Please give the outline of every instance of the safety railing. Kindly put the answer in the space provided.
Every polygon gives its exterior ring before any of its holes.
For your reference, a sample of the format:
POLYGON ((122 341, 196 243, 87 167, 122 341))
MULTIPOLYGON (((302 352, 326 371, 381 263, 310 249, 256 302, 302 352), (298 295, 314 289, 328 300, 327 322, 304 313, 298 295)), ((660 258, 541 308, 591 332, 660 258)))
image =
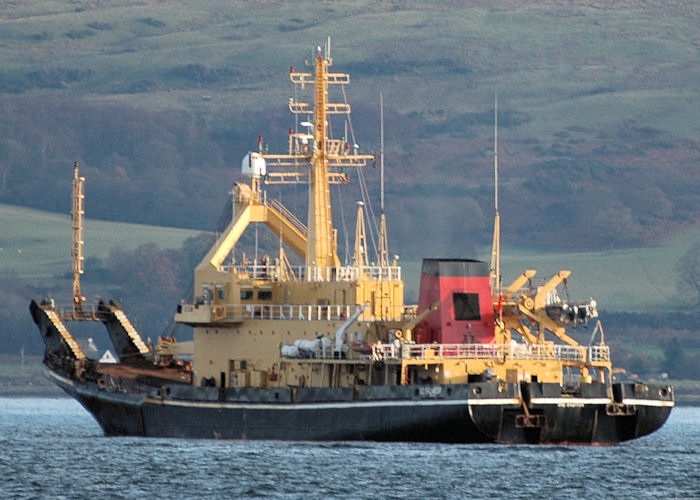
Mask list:
POLYGON ((552 360, 566 362, 602 362, 611 360, 609 346, 599 345, 589 347, 581 346, 530 344, 405 344, 401 345, 389 344, 373 344, 372 349, 372 358, 376 360, 407 359, 427 360, 436 359, 502 359, 525 360, 552 360))
MULTIPOLYGON (((239 321, 255 319, 288 320, 306 320, 310 321, 317 320, 340 321, 347 319, 362 306, 350 305, 305 305, 283 304, 234 304, 236 305, 198 306, 201 307, 212 307, 212 320, 217 321, 239 321)), ((179 312, 193 312, 196 307, 190 304, 182 304, 179 312)))
POLYGON ((75 308, 73 304, 57 304, 52 300, 47 300, 41 304, 56 312, 55 313, 63 321, 95 321, 105 316, 104 313, 100 311, 97 304, 93 303, 85 303, 81 304, 80 308, 75 308))
MULTIPOLYGON (((299 281, 313 281, 340 282, 357 281, 362 278, 383 281, 400 281, 402 275, 400 266, 351 266, 329 267, 307 266, 291 266, 292 275, 299 281)), ((240 279, 279 281, 282 275, 279 266, 262 259, 259 263, 231 265, 225 265, 222 269, 226 272, 232 272, 238 274, 240 279)), ((283 274, 289 277, 289 272, 283 274)))
POLYGON ((306 236, 308 232, 306 225, 288 209, 277 199, 266 199, 265 204, 281 213, 285 219, 289 221, 302 235, 306 236))
MULTIPOLYGON (((206 303, 202 304, 180 303, 177 307, 178 314, 183 314, 187 317, 180 317, 181 321, 199 323, 222 322, 238 322, 253 319, 285 320, 296 319, 311 321, 316 320, 344 321, 358 311, 361 306, 336 304, 325 305, 311 304, 281 304, 261 303, 239 304, 216 304, 206 303)), ((368 307, 360 318, 362 320, 387 319, 405 321, 412 319, 415 315, 413 308, 400 305, 382 306, 376 312, 368 307)))

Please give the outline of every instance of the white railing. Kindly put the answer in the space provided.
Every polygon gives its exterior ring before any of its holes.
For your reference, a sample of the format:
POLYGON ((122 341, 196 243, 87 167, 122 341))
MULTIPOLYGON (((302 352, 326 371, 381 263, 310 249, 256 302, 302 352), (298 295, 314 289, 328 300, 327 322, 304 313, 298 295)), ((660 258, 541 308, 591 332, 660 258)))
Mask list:
POLYGON ((362 306, 350 305, 304 305, 282 304, 237 304, 233 305, 213 306, 213 319, 220 321, 233 321, 255 319, 288 320, 304 320, 311 321, 315 320, 344 321, 357 311, 362 306))
MULTIPOLYGON (((213 322, 238 322, 253 319, 288 320, 300 319, 309 321, 318 320, 343 321, 352 316, 362 306, 356 305, 283 304, 258 303, 244 304, 196 304, 180 303, 178 307, 178 313, 187 315, 196 314, 196 317, 189 316, 181 320, 206 323, 213 322)), ((375 313, 368 308, 361 318, 386 319, 405 321, 412 319, 415 315, 412 308, 401 305, 383 306, 375 313)))
POLYGON ((588 352, 588 361, 610 361, 610 348, 606 345, 597 345, 589 347, 588 352))
POLYGON ((577 362, 598 362, 610 360, 609 346, 598 345, 589 347, 581 346, 526 344, 405 344, 398 346, 391 344, 373 344, 372 349, 372 358, 376 360, 401 359, 423 359, 427 360, 443 358, 450 359, 502 359, 525 360, 549 360, 577 362))
MULTIPOLYGON (((303 266, 291 266, 291 270, 297 281, 314 281, 337 282, 357 281, 361 278, 383 281, 400 281, 402 275, 400 266, 349 266, 333 267, 303 266)), ((222 267, 223 271, 237 273, 241 279, 279 281, 282 274, 278 265, 262 263, 238 265, 226 265, 222 267)))

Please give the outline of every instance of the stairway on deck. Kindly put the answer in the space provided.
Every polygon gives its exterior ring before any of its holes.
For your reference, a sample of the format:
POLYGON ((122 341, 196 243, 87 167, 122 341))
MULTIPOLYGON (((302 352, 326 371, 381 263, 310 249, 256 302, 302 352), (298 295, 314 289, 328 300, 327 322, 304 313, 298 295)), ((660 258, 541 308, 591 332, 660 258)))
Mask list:
POLYGON ((140 354, 145 355, 150 354, 150 351, 144 342, 142 338, 123 311, 111 305, 111 308, 114 316, 127 334, 140 354))
POLYGON ((55 311, 51 309, 40 308, 46 315, 55 329, 61 337, 63 341, 69 348, 76 359, 85 359, 86 356, 77 342, 67 329, 55 311))

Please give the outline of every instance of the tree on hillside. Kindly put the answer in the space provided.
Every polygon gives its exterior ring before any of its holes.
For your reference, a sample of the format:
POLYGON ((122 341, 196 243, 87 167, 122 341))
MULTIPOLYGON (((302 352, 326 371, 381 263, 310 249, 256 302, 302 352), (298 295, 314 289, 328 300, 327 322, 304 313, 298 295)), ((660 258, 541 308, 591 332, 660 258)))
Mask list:
POLYGON ((151 243, 142 245, 132 251, 116 248, 112 249, 102 272, 109 283, 117 286, 114 298, 122 305, 143 337, 155 338, 171 327, 174 312, 179 301, 192 293, 193 268, 200 261, 212 242, 214 236, 205 232, 197 236, 188 238, 179 249, 161 249, 158 245, 151 243))
POLYGON ((686 351, 681 341, 677 336, 664 344, 662 343, 664 354, 664 359, 661 366, 662 371, 666 372, 671 379, 681 379, 692 378, 689 374, 691 368, 686 355, 686 351))
POLYGON ((694 306, 700 308, 700 243, 696 243, 690 247, 680 259, 676 265, 676 271, 679 276, 678 286, 681 293, 688 293, 695 299, 694 306))
POLYGON ((0 272, 0 353, 6 354, 18 354, 24 347, 26 354, 38 354, 42 352, 43 344, 41 338, 37 333, 30 316, 28 308, 33 292, 27 279, 21 277, 17 272, 3 268, 0 272))

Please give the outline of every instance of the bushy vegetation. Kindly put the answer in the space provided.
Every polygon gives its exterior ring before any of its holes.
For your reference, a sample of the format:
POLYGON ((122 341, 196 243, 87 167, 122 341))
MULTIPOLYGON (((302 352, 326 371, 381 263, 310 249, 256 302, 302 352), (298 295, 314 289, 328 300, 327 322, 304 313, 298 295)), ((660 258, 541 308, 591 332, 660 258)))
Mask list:
MULTIPOLYGON (((155 341, 159 335, 171 335, 175 332, 172 320, 177 303, 182 299, 191 298, 192 290, 193 269, 214 241, 210 233, 186 239, 180 248, 174 249, 163 248, 154 243, 146 243, 130 251, 115 246, 105 260, 93 257, 86 260, 82 289, 90 304, 100 296, 107 300, 114 299, 121 304, 141 334, 155 341)), ((71 273, 38 283, 9 270, 0 271, 0 353, 18 354, 22 348, 29 354, 40 354, 43 350, 43 344, 31 320, 28 310, 30 300, 51 296, 59 306, 67 307, 71 302, 71 273)), ((78 324, 78 331, 84 329, 78 324)), ((189 333, 181 332, 180 337, 189 333)))
POLYGON ((132 251, 127 251, 116 248, 111 252, 106 262, 93 262, 93 275, 101 280, 102 284, 109 283, 116 287, 113 292, 115 298, 125 309, 143 336, 147 336, 155 341, 159 335, 171 335, 175 326, 172 320, 177 304, 184 299, 192 300, 193 278, 193 271, 213 242, 213 236, 207 233, 187 239, 179 249, 163 249, 154 243, 144 244, 132 251))
POLYGON ((673 311, 671 312, 641 313, 603 312, 602 317, 606 334, 606 341, 611 345, 614 365, 627 369, 627 374, 645 378, 667 377, 673 379, 700 379, 700 340, 696 336, 697 314, 691 311, 673 311))

